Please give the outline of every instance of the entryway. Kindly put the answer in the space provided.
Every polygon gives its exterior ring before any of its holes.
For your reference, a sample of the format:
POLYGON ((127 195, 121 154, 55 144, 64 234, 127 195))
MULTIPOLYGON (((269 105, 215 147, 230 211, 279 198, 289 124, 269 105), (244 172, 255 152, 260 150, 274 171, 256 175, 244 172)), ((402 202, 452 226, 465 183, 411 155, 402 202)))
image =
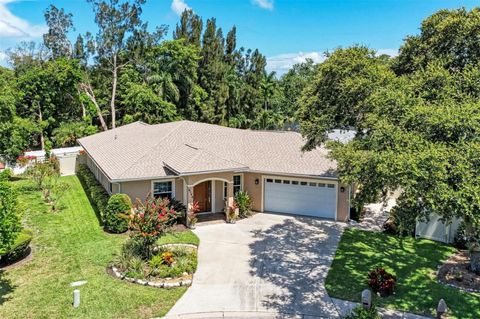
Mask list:
POLYGON ((210 181, 205 181, 195 186, 194 185, 193 199, 198 203, 199 207, 199 211, 200 213, 207 212, 212 212, 212 182, 210 181))

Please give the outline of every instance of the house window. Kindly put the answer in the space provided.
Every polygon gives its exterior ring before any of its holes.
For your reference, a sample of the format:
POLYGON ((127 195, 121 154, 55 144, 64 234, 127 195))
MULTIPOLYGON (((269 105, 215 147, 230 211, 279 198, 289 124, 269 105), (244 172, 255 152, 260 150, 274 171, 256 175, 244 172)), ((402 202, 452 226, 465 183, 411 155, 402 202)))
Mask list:
POLYGON ((319 183, 318 186, 321 187, 326 187, 326 184, 324 183, 319 183))
POLYGON ((275 183, 282 183, 282 180, 275 179, 275 183))
POLYGON ((314 182, 310 182, 309 184, 310 186, 314 186, 314 187, 318 185, 314 182))
POLYGON ((234 175, 233 178, 233 188, 234 196, 239 192, 242 190, 241 181, 241 175, 234 175))
POLYGON ((109 183, 109 189, 110 193, 113 193, 113 187, 112 183, 109 183))
POLYGON ((272 183, 273 181, 273 179, 267 179, 266 182, 268 183, 272 183))
POLYGON ((288 180, 283 180, 283 184, 290 184, 290 181, 288 180))
POLYGON ((302 182, 304 181, 300 182, 300 183, 302 186, 306 186, 307 184, 307 182, 302 182))
POLYGON ((173 195, 173 192, 172 181, 166 181, 164 182, 154 182, 153 185, 153 195, 155 198, 159 198, 157 197, 172 199, 173 195))
POLYGON ((224 200, 227 199, 228 191, 228 183, 226 182, 224 182, 223 192, 223 196, 224 200))
POLYGON ((298 185, 299 182, 297 181, 292 181, 292 185, 298 185))
POLYGON ((328 188, 335 188, 335 185, 333 184, 328 184, 328 188))

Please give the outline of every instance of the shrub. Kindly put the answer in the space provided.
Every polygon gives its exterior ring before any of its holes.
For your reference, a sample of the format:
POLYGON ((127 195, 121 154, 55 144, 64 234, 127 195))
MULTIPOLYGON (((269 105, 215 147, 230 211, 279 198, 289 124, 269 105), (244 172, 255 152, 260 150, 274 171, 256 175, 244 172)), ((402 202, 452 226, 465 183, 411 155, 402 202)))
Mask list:
POLYGON ((10 264, 15 262, 27 256, 29 250, 28 248, 33 236, 33 232, 27 229, 23 229, 18 235, 13 244, 8 251, 4 254, 0 256, 0 264, 10 264))
POLYGON ((93 174, 86 165, 81 164, 78 169, 77 175, 84 187, 85 192, 89 198, 93 206, 96 208, 100 215, 102 224, 104 222, 103 219, 107 206, 109 198, 109 196, 105 189, 98 182, 93 174))
POLYGON ((0 182, 3 181, 10 181, 13 176, 13 171, 9 168, 7 168, 0 172, 0 182))
POLYGON ((379 268, 381 267, 375 269, 368 274, 368 278, 367 282, 369 287, 376 293, 378 293, 382 296, 387 296, 393 294, 396 281, 396 276, 387 272, 384 268, 379 268))
POLYGON ((363 306, 356 306, 349 315, 344 318, 347 319, 380 319, 380 317, 377 311, 373 305, 372 308, 368 309, 364 309, 363 306))
MULTIPOLYGON (((477 238, 473 237, 470 236, 466 231, 466 227, 465 222, 462 221, 457 230, 457 232, 455 235, 453 244, 456 248, 461 249, 467 249, 469 245, 468 244, 477 240, 477 238)), ((480 227, 477 228, 479 229, 474 230, 474 234, 475 232, 479 237, 480 235, 480 227)))
POLYGON ((251 199, 249 195, 246 191, 239 191, 235 196, 235 204, 237 208, 238 206, 239 212, 239 217, 241 218, 245 218, 251 215, 251 206, 252 204, 251 199))
POLYGON ((52 157, 47 160, 43 162, 37 162, 26 170, 27 176, 30 176, 37 186, 39 190, 43 189, 46 183, 49 178, 57 178, 60 174, 58 158, 52 157))
POLYGON ((157 240, 167 232, 179 215, 179 213, 175 211, 171 205, 171 201, 167 198, 155 198, 149 195, 143 204, 138 198, 129 217, 129 228, 132 232, 132 237, 141 242, 146 256, 150 259, 152 252, 153 246, 157 240))
POLYGON ((132 204, 129 196, 125 194, 114 194, 109 198, 105 212, 103 218, 104 227, 106 231, 114 233, 120 233, 125 232, 128 228, 128 216, 132 207, 132 204))
POLYGON ((0 182, 0 254, 10 250, 11 246, 14 242, 22 228, 18 211, 17 191, 16 191, 11 183, 6 181, 0 182))

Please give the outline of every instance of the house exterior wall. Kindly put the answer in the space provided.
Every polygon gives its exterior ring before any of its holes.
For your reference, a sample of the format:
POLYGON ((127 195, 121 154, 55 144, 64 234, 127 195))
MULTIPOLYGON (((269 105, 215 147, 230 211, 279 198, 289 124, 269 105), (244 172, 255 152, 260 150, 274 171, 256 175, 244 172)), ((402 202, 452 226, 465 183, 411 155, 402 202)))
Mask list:
MULTIPOLYGON (((127 194, 134 202, 137 198, 143 201, 152 190, 152 182, 157 180, 145 180, 122 182, 120 184, 120 189, 121 193, 127 194)), ((179 178, 172 178, 174 182, 175 194, 176 199, 183 202, 184 186, 183 180, 179 178)))
POLYGON ((339 184, 339 187, 337 187, 338 196, 337 197, 337 220, 340 221, 346 221, 349 219, 350 211, 350 190, 348 186, 347 185, 339 184), (342 187, 344 188, 344 192, 340 192, 342 187))
POLYGON ((86 162, 87 166, 94 175, 99 183, 103 186, 106 191, 110 194, 110 182, 106 175, 105 175, 92 159, 89 155, 87 155, 86 162))
POLYGON ((262 187, 263 189, 262 180, 262 175, 257 173, 245 173, 244 175, 243 188, 249 195, 252 201, 252 209, 255 211, 262 211, 262 200, 263 202, 262 193, 262 187), (257 186, 255 183, 256 178, 259 180, 259 184, 257 186))

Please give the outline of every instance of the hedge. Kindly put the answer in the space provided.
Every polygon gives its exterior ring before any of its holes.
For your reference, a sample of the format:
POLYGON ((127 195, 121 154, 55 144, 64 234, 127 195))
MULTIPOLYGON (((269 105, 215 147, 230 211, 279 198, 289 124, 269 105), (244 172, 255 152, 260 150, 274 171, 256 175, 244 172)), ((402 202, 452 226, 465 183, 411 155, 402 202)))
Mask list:
POLYGON ((132 203, 129 196, 125 194, 113 194, 108 201, 107 207, 104 216, 104 227, 106 231, 113 233, 122 233, 128 230, 128 221, 126 215, 129 214, 132 207, 132 203))
POLYGON ((31 241, 33 236, 33 232, 28 229, 24 229, 18 235, 9 251, 4 254, 0 256, 0 264, 3 265, 11 264, 27 256, 29 252, 29 245, 31 241))
POLYGON ((77 176, 80 180, 84 186, 85 191, 91 202, 99 212, 103 224, 104 222, 104 218, 107 207, 109 196, 107 192, 103 187, 96 179, 94 175, 86 165, 81 164, 78 169, 77 176))

